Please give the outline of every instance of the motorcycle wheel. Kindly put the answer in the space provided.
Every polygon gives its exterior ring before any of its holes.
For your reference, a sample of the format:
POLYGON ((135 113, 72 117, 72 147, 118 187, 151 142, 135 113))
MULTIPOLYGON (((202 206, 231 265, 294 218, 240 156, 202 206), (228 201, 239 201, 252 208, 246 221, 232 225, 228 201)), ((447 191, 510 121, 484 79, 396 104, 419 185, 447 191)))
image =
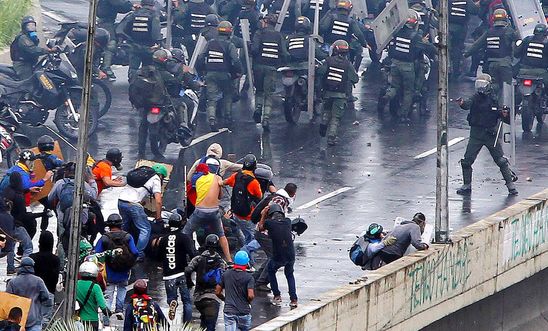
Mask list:
MULTIPOLYGON (((79 123, 74 118, 70 112, 67 106, 63 106, 57 108, 55 113, 54 122, 57 128, 62 135, 67 138, 73 140, 78 140, 78 130, 79 123)), ((89 113, 88 127, 88 137, 95 133, 98 125, 98 115, 96 111, 91 110, 89 113)), ((78 112, 78 109, 75 110, 78 112)))
POLYGON ((522 128, 524 132, 531 132, 532 126, 533 126, 534 116, 532 112, 533 103, 531 101, 531 97, 529 96, 530 97, 526 97, 523 99, 522 108, 522 128))
POLYGON ((301 111, 300 107, 298 107, 296 100, 293 98, 286 98, 283 105, 284 109, 284 114, 285 118, 288 123, 294 124, 298 123, 300 117, 301 111))
POLYGON ((100 80, 93 80, 93 88, 94 92, 92 95, 97 97, 99 106, 98 113, 100 118, 106 114, 110 108, 112 104, 112 94, 109 87, 104 81, 100 80))

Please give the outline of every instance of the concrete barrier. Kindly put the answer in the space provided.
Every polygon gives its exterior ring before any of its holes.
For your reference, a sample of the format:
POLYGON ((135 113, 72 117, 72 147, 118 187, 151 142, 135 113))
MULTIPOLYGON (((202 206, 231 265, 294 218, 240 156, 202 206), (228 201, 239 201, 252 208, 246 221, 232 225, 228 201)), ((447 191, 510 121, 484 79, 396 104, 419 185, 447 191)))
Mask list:
POLYGON ((322 296, 319 301, 305 304, 290 312, 257 327, 256 331, 277 330, 285 331, 326 330, 354 331, 365 330, 418 330, 462 308, 484 299, 529 277, 548 267, 548 189, 489 217, 458 231, 451 236, 453 243, 446 245, 432 245, 429 250, 412 254, 369 274, 367 279, 360 284, 343 286, 322 296))

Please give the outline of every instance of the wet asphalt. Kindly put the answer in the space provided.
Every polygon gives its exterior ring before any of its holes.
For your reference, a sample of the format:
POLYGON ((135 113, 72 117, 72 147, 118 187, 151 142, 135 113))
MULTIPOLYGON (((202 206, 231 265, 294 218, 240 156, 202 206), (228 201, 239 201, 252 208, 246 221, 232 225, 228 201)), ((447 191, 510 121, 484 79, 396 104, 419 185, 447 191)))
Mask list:
MULTIPOLYGON (((321 299, 322 293, 363 276, 364 272, 350 262, 347 251, 356 237, 372 222, 376 222, 388 229, 392 228, 394 219, 399 216, 410 218, 417 211, 425 213, 428 222, 434 223, 436 162, 435 154, 417 160, 413 157, 436 147, 436 118, 435 114, 437 91, 432 86, 428 95, 428 105, 434 114, 424 117, 413 113, 411 125, 398 125, 390 121, 390 115, 383 120, 378 119, 376 108, 380 84, 379 71, 370 70, 355 88, 353 93, 358 99, 355 112, 347 111, 341 124, 339 144, 322 153, 318 125, 304 122, 294 125, 286 124, 280 106, 274 110, 271 134, 261 134, 254 125, 249 107, 239 103, 234 105, 236 123, 231 133, 223 133, 183 151, 173 143, 166 151, 166 161, 175 166, 165 199, 166 209, 182 204, 184 166, 190 166, 194 160, 203 156, 210 143, 217 142, 223 146, 225 156, 231 152, 238 159, 248 153, 254 153, 265 163, 271 165, 275 174, 274 183, 281 188, 288 182, 295 182, 299 187, 292 217, 302 216, 307 222, 310 228, 295 241, 297 255, 295 274, 300 304, 321 299), (304 205, 327 194, 342 189, 347 191, 308 207, 304 205)), ((461 170, 458 162, 463 156, 468 136, 467 113, 460 110, 456 104, 449 104, 449 139, 463 137, 467 139, 450 147, 449 172, 449 203, 450 229, 456 230, 479 220, 546 188, 548 184, 545 168, 548 163, 548 132, 532 138, 522 136, 518 115, 517 162, 513 168, 520 178, 516 184, 520 194, 509 198, 499 171, 486 150, 482 151, 474 165, 473 195, 466 199, 454 193, 461 184, 461 170)), ((124 154, 123 166, 126 170, 134 167, 137 160, 137 141, 138 117, 129 104, 127 93, 127 69, 114 68, 119 80, 111 84, 113 104, 108 114, 101 119, 96 134, 90 138, 88 149, 99 160, 111 146, 120 148, 124 154)), ((284 302, 282 307, 272 306, 264 292, 259 292, 253 304, 253 325, 257 325, 289 310, 289 300, 283 273, 278 274, 284 302)), ((87 13, 87 1, 62 2, 47 0, 42 2, 43 10, 74 20, 85 20, 87 13)), ((139 272, 149 278, 152 296, 160 300, 162 307, 167 307, 159 265, 148 263, 139 272)), ((461 80, 450 84, 450 99, 472 95, 473 81, 461 80)), ((42 128, 24 128, 33 139, 47 132, 42 128)), ((200 114, 198 136, 208 132, 204 114, 200 114)), ((55 30, 55 22, 45 13, 44 18, 45 29, 49 31, 55 30)), ((63 144, 67 159, 75 156, 70 148, 63 144)))

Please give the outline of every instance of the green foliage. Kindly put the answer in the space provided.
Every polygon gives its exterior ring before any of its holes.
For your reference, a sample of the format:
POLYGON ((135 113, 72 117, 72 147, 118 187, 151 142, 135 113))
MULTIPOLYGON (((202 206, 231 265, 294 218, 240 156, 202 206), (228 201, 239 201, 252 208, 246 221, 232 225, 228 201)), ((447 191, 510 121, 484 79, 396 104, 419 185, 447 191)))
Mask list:
MULTIPOLYGON (((47 326, 45 330, 48 331, 90 331, 94 330, 90 327, 84 327, 79 323, 72 321, 68 323, 62 319, 56 319, 47 326)), ((166 325, 161 326, 155 329, 151 329, 151 331, 159 331, 163 330, 176 331, 201 331, 202 329, 198 327, 186 324, 174 325, 173 324, 168 326, 166 325)), ((113 326, 111 330, 121 331, 123 327, 117 327, 113 326)))
POLYGON ((9 46, 13 38, 20 30, 20 21, 23 16, 27 13, 30 6, 30 0, 0 0, 0 47, 9 46))

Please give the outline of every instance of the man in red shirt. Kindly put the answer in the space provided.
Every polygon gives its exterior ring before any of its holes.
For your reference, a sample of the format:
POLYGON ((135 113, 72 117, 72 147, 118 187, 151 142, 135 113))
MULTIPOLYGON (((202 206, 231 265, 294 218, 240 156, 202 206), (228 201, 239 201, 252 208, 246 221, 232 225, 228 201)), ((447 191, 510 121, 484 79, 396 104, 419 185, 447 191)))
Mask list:
POLYGON ((93 167, 92 171, 94 176, 97 183, 98 191, 99 195, 103 189, 110 187, 121 187, 126 185, 120 176, 115 179, 112 179, 112 166, 116 167, 118 171, 122 169, 121 162, 123 158, 121 151, 117 148, 112 148, 107 151, 105 159, 100 161, 93 167))
POLYGON ((262 193, 259 181, 255 177, 254 172, 257 167, 257 158, 252 154, 247 154, 243 161, 243 166, 242 170, 235 173, 225 180, 223 184, 233 187, 231 199, 231 207, 235 220, 238 224, 242 232, 243 236, 240 240, 243 246, 254 239, 255 225, 250 221, 253 210, 257 204, 262 198, 262 193))

